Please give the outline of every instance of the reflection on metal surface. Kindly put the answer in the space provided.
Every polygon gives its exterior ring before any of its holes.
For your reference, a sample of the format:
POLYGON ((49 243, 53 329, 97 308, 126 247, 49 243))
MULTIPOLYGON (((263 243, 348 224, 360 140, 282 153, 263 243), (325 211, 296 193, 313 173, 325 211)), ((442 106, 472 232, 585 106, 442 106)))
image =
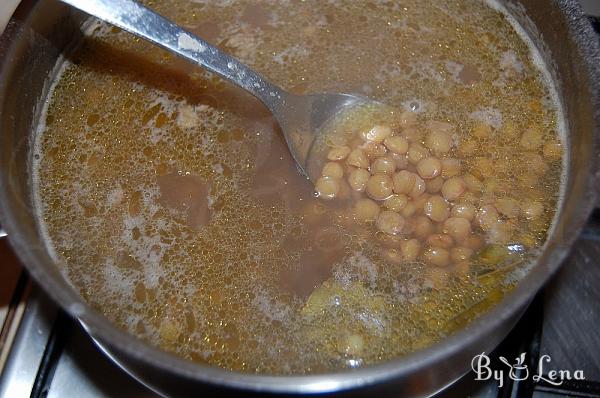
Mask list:
POLYGON ((43 294, 39 289, 33 289, 24 311, 21 321, 1 376, 0 377, 0 397, 4 398, 21 397, 30 397, 37 378, 38 369, 45 350, 51 328, 57 312, 56 305, 49 300, 40 300, 39 296, 43 294))
POLYGON ((51 379, 46 383, 47 393, 46 398, 60 398, 71 395, 81 398, 116 397, 156 398, 160 397, 132 378, 101 352, 93 343, 91 339, 75 321, 67 320, 60 329, 63 334, 63 345, 56 348, 60 350, 51 379))
POLYGON ((0 374, 2 374, 11 350, 18 329, 25 310, 26 302, 29 291, 28 279, 23 272, 15 286, 13 297, 9 304, 2 308, 2 326, 0 334, 0 374))
POLYGON ((4 240, 0 242, 0 259, 2 260, 0 268, 0 373, 1 373, 5 363, 21 317, 24 309, 24 293, 26 293, 27 277, 20 264, 10 248, 7 241, 4 240))
POLYGON ((2 0, 2 7, 0 7, 0 33, 3 31, 8 22, 10 18, 20 1, 21 0, 2 0))
POLYGON ((600 16, 600 1, 598 0, 579 0, 582 5, 586 14, 594 16, 600 16))

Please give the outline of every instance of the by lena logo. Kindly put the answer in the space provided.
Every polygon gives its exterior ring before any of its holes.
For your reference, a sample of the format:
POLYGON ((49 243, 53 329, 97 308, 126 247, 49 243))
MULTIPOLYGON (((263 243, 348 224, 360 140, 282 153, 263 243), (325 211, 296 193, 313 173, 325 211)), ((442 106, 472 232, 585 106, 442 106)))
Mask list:
POLYGON ((512 366, 509 362, 505 357, 501 356, 499 358, 500 361, 509 367, 509 377, 513 380, 526 380, 529 375, 528 367, 524 364, 525 360, 526 353, 522 353, 519 357, 516 358, 516 364, 512 366))
MULTIPOLYGON (((550 355, 542 355, 539 359, 536 371, 532 376, 532 380, 537 383, 544 382, 556 386, 562 385, 565 380, 586 380, 582 369, 573 371, 567 370, 551 370, 546 373, 543 367, 552 361, 550 355)), ((505 378, 505 369, 492 369, 490 366, 491 360, 484 352, 475 356, 471 363, 472 369, 476 375, 475 380, 483 381, 493 379, 497 381, 499 387, 503 387, 505 378)), ((526 353, 521 353, 515 360, 513 365, 505 357, 501 356, 497 359, 508 367, 508 377, 512 380, 516 381, 525 380, 530 377, 530 372, 528 367, 525 363, 526 357, 526 353)))

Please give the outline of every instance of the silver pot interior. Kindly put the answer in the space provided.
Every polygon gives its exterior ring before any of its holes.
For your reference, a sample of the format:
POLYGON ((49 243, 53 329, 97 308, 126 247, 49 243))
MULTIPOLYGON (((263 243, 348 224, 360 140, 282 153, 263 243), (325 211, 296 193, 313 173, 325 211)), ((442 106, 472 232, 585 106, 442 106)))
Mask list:
POLYGON ((470 361, 474 354, 490 350, 505 336, 533 295, 557 268, 568 252, 595 202, 595 190, 599 181, 597 162, 600 113, 598 84, 600 75, 593 67, 600 65, 600 57, 596 39, 575 0, 525 0, 508 6, 538 45, 557 82, 568 124, 569 157, 564 199, 555 229, 537 263, 516 289, 499 305, 465 329, 429 349, 393 361, 347 373, 290 377, 274 377, 240 374, 184 361, 145 344, 112 326, 104 317, 89 307, 61 275, 56 265, 52 263, 38 230, 32 209, 30 176, 31 136, 39 119, 40 101, 47 96, 49 79, 59 58, 78 42, 85 16, 53 0, 30 0, 21 4, 0 41, 1 64, 0 87, 0 217, 12 244, 33 277, 68 313, 77 318, 105 352, 134 376, 156 389, 174 396, 194 395, 195 388, 209 388, 221 392, 239 388, 256 392, 265 391, 289 393, 326 392, 352 389, 352 393, 361 393, 365 388, 396 392, 396 396, 412 396, 428 394, 446 385, 468 370, 470 361))

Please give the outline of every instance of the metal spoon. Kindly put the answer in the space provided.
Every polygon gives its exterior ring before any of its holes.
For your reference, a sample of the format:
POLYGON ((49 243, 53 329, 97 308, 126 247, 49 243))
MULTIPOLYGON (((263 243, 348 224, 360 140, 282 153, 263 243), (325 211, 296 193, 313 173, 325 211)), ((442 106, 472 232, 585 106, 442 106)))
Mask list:
POLYGON ((196 64, 213 72, 249 92, 262 101, 270 110, 280 125, 291 153, 301 170, 313 181, 319 176, 307 166, 311 148, 321 126, 339 112, 349 107, 371 102, 366 98, 354 95, 338 93, 328 93, 301 95, 292 94, 275 85, 256 72, 236 59, 133 0, 62 0, 63 2, 158 45, 196 64))

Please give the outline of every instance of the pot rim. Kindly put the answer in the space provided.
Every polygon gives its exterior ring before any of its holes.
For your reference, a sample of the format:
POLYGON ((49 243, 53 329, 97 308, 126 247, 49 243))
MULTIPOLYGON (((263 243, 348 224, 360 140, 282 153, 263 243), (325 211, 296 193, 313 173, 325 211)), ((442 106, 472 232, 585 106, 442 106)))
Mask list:
MULTIPOLYGON (((30 247, 21 233, 16 219, 12 216, 4 190, 0 188, 0 219, 10 242, 34 279, 65 311, 78 320, 106 354, 112 357, 102 345, 106 344, 138 360, 148 363, 166 373, 175 373, 186 378, 210 384, 256 391, 283 393, 322 393, 357 388, 398 378, 416 371, 430 368, 447 358, 458 355, 461 350, 509 320, 531 300, 531 291, 537 291, 558 268, 567 255, 578 234, 567 235, 554 251, 555 255, 542 265, 537 260, 527 274, 500 302, 484 314, 479 316, 466 327, 426 349, 383 362, 354 369, 337 372, 303 375, 284 375, 280 376, 235 372, 205 364, 191 362, 150 345, 113 325, 104 315, 90 307, 72 288, 65 289, 65 285, 53 277, 47 266, 39 261, 36 253, 44 249, 30 247)), ((596 152, 599 146, 600 136, 600 74, 596 67, 600 62, 600 45, 577 0, 558 0, 558 5, 566 16, 571 34, 591 79, 590 96, 595 105, 593 141, 596 152)), ((596 188, 600 182, 600 161, 589 165, 590 172, 586 181, 588 193, 580 199, 580 211, 577 215, 578 233, 596 203, 596 188)), ((0 40, 0 58, 11 53, 12 41, 18 34, 18 29, 10 29, 10 23, 0 40)), ((31 15, 36 7, 22 3, 16 11, 31 15)), ((0 187, 8 186, 4 176, 0 173, 0 187)))

